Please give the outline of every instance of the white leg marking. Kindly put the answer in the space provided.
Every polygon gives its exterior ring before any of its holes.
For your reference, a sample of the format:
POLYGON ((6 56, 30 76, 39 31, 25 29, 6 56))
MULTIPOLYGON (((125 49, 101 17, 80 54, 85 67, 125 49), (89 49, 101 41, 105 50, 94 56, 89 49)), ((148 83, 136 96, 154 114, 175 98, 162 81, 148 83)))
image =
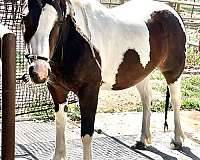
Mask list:
POLYGON ((174 83, 169 85, 169 89, 171 98, 171 102, 174 112, 174 123, 175 127, 174 131, 175 135, 174 140, 176 142, 180 142, 181 144, 181 138, 184 139, 184 135, 181 128, 180 121, 180 115, 179 115, 181 103, 181 98, 180 81, 180 77, 179 80, 175 82, 174 83))
POLYGON ((150 118, 151 112, 150 114, 150 109, 152 98, 152 92, 149 77, 146 77, 145 79, 136 85, 137 88, 140 94, 143 107, 143 113, 142 128, 140 140, 140 142, 143 142, 145 144, 150 144, 151 142, 150 124, 150 118))
POLYGON ((56 141, 55 152, 52 159, 55 160, 67 160, 66 150, 65 139, 65 132, 66 116, 64 110, 65 104, 60 104, 59 107, 59 111, 55 114, 56 120, 56 141))
POLYGON ((82 136, 83 151, 83 160, 92 160, 91 145, 92 137, 91 136, 86 134, 83 138, 82 136))

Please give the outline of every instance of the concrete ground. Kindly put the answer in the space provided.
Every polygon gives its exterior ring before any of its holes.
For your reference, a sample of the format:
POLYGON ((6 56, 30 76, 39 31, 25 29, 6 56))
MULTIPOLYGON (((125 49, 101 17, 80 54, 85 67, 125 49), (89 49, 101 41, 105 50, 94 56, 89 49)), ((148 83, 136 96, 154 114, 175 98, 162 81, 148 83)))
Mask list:
MULTIPOLYGON (((168 160, 200 160, 200 112, 181 112, 181 117, 182 127, 185 133, 186 137, 182 151, 170 150, 170 142, 173 137, 173 113, 169 111, 169 131, 164 133, 163 131, 164 113, 152 113, 151 123, 152 139, 152 145, 147 148, 147 150, 134 150, 129 147, 133 145, 139 134, 141 129, 141 123, 142 113, 135 112, 133 113, 101 113, 97 114, 96 119, 95 128, 103 130, 102 134, 95 133, 93 137, 93 160, 144 160, 148 159, 161 160, 163 159, 168 160)), ((42 123, 30 121, 26 121, 24 122, 16 122, 16 149, 15 154, 16 159, 21 160, 25 159, 28 160, 49 160, 54 150, 55 134, 55 126, 54 122, 42 123)), ((66 135, 68 148, 68 158, 71 160, 82 160, 82 147, 80 137, 80 130, 79 125, 68 121, 66 131, 66 135)))

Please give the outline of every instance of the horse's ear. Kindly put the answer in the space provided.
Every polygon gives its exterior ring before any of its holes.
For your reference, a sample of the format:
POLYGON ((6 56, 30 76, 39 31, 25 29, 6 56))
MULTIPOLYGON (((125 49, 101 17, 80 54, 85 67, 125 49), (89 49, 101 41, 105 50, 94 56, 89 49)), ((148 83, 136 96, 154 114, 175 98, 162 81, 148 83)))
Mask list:
POLYGON ((41 9, 42 9, 43 5, 42 1, 40 0, 28 0, 28 4, 29 12, 31 8, 38 7, 41 9))

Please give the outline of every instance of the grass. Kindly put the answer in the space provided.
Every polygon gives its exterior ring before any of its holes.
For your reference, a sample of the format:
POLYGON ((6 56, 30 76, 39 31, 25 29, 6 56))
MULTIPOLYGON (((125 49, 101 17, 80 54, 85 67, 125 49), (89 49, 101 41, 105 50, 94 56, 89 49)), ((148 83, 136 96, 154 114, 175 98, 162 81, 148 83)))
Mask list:
POLYGON ((186 66, 192 67, 193 66, 200 66, 200 54, 197 50, 197 48, 191 46, 189 47, 188 47, 186 55, 187 55, 186 64, 186 66))
MULTIPOLYGON (((182 77, 181 87, 182 99, 182 104, 181 108, 184 109, 191 109, 200 110, 200 75, 185 75, 185 73, 182 77)), ((164 111, 165 101, 157 100, 156 99, 153 103, 153 111, 164 111)), ((162 94, 166 92, 166 86, 161 84, 161 81, 160 84, 152 85, 154 86, 153 88, 156 92, 160 92, 162 94)), ((152 80, 155 80, 155 78, 162 78, 159 80, 163 80, 162 75, 157 71, 155 71, 151 77, 152 80)))
POLYGON ((69 116, 71 120, 76 121, 80 121, 81 118, 80 113, 80 106, 79 108, 78 104, 74 103, 73 104, 69 104, 66 111, 67 111, 68 118, 69 116))
POLYGON ((200 84, 199 86, 200 82, 200 75, 194 75, 190 76, 185 76, 182 83, 182 108, 185 109, 192 109, 199 110, 200 112, 200 84))

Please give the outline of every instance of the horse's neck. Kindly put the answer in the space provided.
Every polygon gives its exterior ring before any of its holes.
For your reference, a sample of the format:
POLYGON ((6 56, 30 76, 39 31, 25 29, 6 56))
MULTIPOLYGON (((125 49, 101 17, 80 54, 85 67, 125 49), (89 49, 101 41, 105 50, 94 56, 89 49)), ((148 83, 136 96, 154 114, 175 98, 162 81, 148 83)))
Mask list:
POLYGON ((64 67, 64 72, 68 72, 66 73, 72 72, 75 67, 79 62, 80 58, 84 55, 84 47, 86 42, 81 35, 77 32, 73 22, 72 23, 71 17, 68 16, 64 25, 62 29, 62 41, 60 41, 54 55, 52 59, 55 63, 56 64, 60 65, 63 69, 64 67))

